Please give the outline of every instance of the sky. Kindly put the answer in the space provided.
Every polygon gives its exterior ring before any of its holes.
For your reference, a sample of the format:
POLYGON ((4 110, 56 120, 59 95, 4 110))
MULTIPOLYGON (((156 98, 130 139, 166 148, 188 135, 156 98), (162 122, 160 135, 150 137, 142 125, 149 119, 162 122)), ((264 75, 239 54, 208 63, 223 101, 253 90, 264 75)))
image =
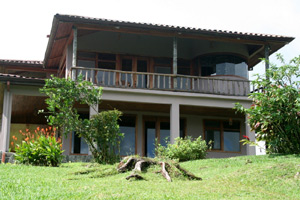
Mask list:
MULTIPOLYGON (((295 37, 296 39, 277 52, 283 54, 286 60, 289 60, 300 55, 300 0, 150 0, 79 0, 52 0, 48 1, 34 0, 2 0, 0 4, 0 59, 43 60, 48 40, 46 36, 50 34, 53 17, 56 13, 103 18, 127 21, 153 23, 213 29, 281 35, 295 37)), ((250 74, 250 78, 254 73, 264 73, 264 64, 258 64, 250 74)), ((271 62, 276 63, 275 54, 270 57, 271 62)))

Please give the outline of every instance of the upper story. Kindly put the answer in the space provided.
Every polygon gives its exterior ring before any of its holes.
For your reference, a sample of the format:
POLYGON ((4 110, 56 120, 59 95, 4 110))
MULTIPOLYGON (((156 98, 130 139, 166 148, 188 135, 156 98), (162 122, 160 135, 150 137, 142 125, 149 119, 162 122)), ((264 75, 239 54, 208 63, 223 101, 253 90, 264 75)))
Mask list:
POLYGON ((74 79, 81 73, 86 80, 91 81, 95 84, 104 87, 131 88, 198 93, 234 96, 247 96, 250 91, 248 71, 261 61, 260 58, 266 58, 294 39, 292 37, 214 30, 154 24, 136 23, 67 15, 55 14, 42 68, 46 78, 51 73, 61 77, 70 77, 74 79))

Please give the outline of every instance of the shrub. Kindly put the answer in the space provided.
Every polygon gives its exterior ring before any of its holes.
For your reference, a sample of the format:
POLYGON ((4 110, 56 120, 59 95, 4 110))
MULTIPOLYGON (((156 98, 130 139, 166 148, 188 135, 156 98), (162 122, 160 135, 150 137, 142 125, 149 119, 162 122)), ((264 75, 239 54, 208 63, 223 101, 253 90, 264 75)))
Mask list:
MULTIPOLYGON (((249 98, 253 99, 253 103, 250 108, 246 108, 238 102, 235 107, 238 111, 248 116, 248 122, 250 126, 256 133, 256 141, 266 141, 267 151, 269 153, 299 154, 300 152, 300 83, 297 79, 300 75, 299 64, 300 66, 300 56, 293 59, 287 64, 279 53, 276 57, 281 61, 282 66, 278 67, 272 64, 270 68, 265 75, 255 75, 258 77, 251 83, 257 88, 262 88, 263 92, 254 92, 249 95, 249 98)), ((244 143, 251 144, 247 140, 243 140, 244 143)))
MULTIPOLYGON (((24 164, 36 165, 45 166, 57 166, 61 163, 62 159, 62 149, 61 151, 62 146, 61 139, 56 137, 55 128, 51 131, 51 127, 45 129, 37 127, 34 133, 30 133, 27 128, 25 133, 20 130, 20 132, 23 136, 21 145, 17 144, 15 149, 16 153, 16 157, 15 158, 17 162, 24 164)), ((17 141, 17 137, 13 136, 13 140, 17 141)))
POLYGON ((157 157, 163 157, 173 159, 177 159, 180 161, 184 161, 200 159, 204 159, 206 156, 206 152, 208 148, 205 141, 203 141, 200 135, 198 138, 194 140, 190 137, 188 137, 184 139, 179 137, 175 139, 175 143, 173 144, 167 144, 167 147, 162 146, 161 144, 157 144, 156 147, 156 153, 157 157))
POLYGON ((95 115, 89 119, 81 119, 75 106, 76 103, 87 105, 93 107, 101 102, 102 88, 94 85, 88 81, 84 81, 82 75, 79 75, 75 82, 70 79, 58 78, 52 76, 52 78, 46 80, 46 84, 40 91, 48 96, 46 102, 49 116, 47 116, 48 124, 59 128, 62 134, 66 136, 72 131, 74 131, 87 142, 94 158, 97 163, 113 163, 120 160, 119 150, 120 139, 124 136, 120 132, 118 121, 122 113, 116 110, 98 112, 98 109, 95 109, 95 115))

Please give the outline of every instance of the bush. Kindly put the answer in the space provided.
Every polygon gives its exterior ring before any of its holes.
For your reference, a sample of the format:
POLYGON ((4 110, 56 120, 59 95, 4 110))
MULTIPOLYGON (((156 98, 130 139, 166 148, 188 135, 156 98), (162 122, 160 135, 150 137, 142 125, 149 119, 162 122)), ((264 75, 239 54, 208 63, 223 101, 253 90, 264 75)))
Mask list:
POLYGON ((156 147, 156 153, 157 157, 162 157, 172 159, 177 159, 180 161, 184 161, 200 159, 204 159, 206 156, 206 152, 208 148, 205 141, 203 141, 200 135, 198 138, 194 140, 190 137, 188 137, 184 139, 179 137, 175 139, 175 143, 173 144, 167 144, 167 147, 162 146, 161 144, 157 144, 156 147))
POLYGON ((300 71, 299 67, 300 63, 300 56, 293 59, 287 64, 279 53, 276 57, 281 61, 282 66, 278 67, 272 64, 270 68, 265 75, 257 75, 256 80, 252 81, 253 86, 264 90, 261 92, 254 92, 249 95, 249 98, 253 99, 253 103, 250 108, 246 108, 238 102, 235 107, 238 111, 248 116, 248 122, 252 130, 254 130, 256 134, 256 141, 265 141, 266 143, 268 153, 300 154, 300 82, 296 79, 300 77, 300 71))
MULTIPOLYGON (((62 149, 61 151, 62 145, 60 137, 56 139, 55 129, 51 132, 51 127, 45 129, 41 129, 41 131, 39 127, 35 130, 35 134, 30 133, 27 128, 25 133, 21 131, 20 132, 23 136, 23 142, 19 145, 17 144, 15 149, 16 153, 16 157, 15 158, 18 163, 26 164, 44 166, 57 166, 61 163, 62 159, 62 149)), ((13 140, 17 141, 17 137, 13 136, 13 140)))

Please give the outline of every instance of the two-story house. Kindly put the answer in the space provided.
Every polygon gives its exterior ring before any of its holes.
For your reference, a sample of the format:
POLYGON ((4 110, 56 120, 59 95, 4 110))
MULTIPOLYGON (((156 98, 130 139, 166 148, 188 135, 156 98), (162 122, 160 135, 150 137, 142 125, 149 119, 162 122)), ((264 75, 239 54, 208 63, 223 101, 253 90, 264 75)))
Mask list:
MULTIPOLYGON (((39 61, 0 60, 1 128, 0 150, 9 151, 12 134, 17 136, 19 129, 32 128, 46 124, 44 116, 37 113, 39 109, 45 109, 45 97, 38 90, 43 86, 45 78, 49 78, 51 74, 61 77, 71 77, 74 81, 80 73, 85 79, 103 88, 103 96, 100 104, 95 106, 96 110, 104 110, 116 108, 124 113, 120 127, 125 136, 121 144, 121 155, 138 154, 146 156, 154 156, 155 139, 164 144, 169 140, 172 144, 176 137, 191 136, 195 138, 201 136, 207 141, 213 140, 212 150, 209 151, 209 157, 224 157, 255 154, 255 148, 241 145, 240 141, 243 135, 249 136, 251 140, 255 140, 255 134, 250 129, 246 122, 248 117, 238 113, 233 110, 234 103, 239 102, 246 106, 252 105, 248 95, 252 90, 249 83, 248 73, 262 58, 267 57, 294 39, 290 37, 194 28, 129 22, 58 14, 54 17, 48 44, 43 62, 39 61)), ((64 155, 84 155, 89 154, 88 145, 74 133, 63 139, 64 155)), ((79 112, 85 117, 94 114, 94 110, 84 105, 78 105, 79 112)))

